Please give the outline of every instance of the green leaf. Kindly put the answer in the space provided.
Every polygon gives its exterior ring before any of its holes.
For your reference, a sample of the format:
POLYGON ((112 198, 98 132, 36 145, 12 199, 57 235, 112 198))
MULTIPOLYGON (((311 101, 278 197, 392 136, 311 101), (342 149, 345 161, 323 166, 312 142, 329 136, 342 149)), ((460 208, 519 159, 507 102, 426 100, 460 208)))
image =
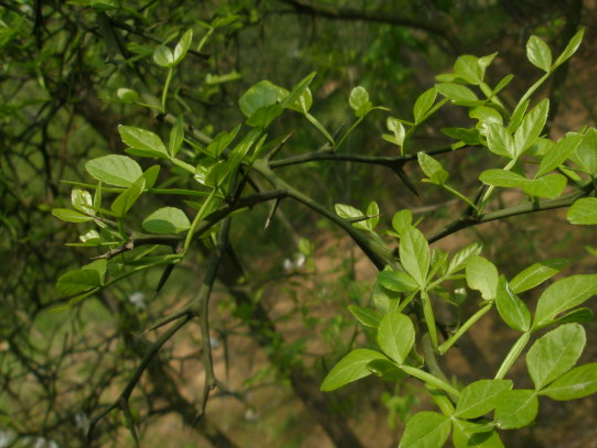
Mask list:
POLYGON ((380 321, 380 317, 379 313, 371 309, 358 306, 354 305, 349 305, 348 309, 355 318, 364 326, 371 328, 378 328, 380 321))
POLYGON ((593 311, 589 308, 585 307, 581 307, 568 312, 561 315, 552 322, 552 324, 557 325, 568 323, 584 323, 592 321, 594 317, 593 311))
POLYGON ((530 103, 528 99, 523 102, 518 104, 510 118, 510 121, 506 130, 510 133, 514 133, 520 125, 525 115, 527 109, 530 103))
POLYGON ((400 365, 404 363, 414 344, 415 338, 415 330, 410 318, 396 311, 384 315, 379 325, 377 336, 377 341, 382 351, 400 365))
POLYGON ((325 128, 315 117, 308 113, 306 113, 305 116, 310 123, 333 145, 331 146, 335 146, 336 144, 334 139, 331 135, 325 128))
POLYGON ((451 421, 450 417, 433 412, 422 411, 416 414, 410 418, 407 422, 404 434, 399 444, 399 448, 439 448, 443 447, 451 431, 451 421))
POLYGON ((430 262, 430 255, 428 243, 424 236, 419 230, 414 227, 410 227, 402 232, 400 240, 399 253, 401 263, 405 270, 418 284, 423 289, 426 284, 426 279, 430 262))
POLYGON ((87 271, 96 271, 100 277, 100 281, 102 285, 104 284, 105 276, 107 272, 108 261, 105 259, 100 259, 87 264, 80 269, 87 271))
POLYGON ((174 54, 168 46, 164 45, 159 45, 155 50, 153 54, 153 58, 156 63, 161 66, 166 68, 170 68, 174 66, 175 62, 174 58, 174 54))
POLYGON ((449 174, 437 160, 427 154, 423 152, 419 152, 417 156, 419 164, 424 173, 428 176, 428 180, 434 184, 443 185, 449 177, 449 174))
POLYGON ((550 48, 543 40, 533 34, 527 42, 526 47, 527 57, 532 64, 546 72, 550 72, 552 61, 552 56, 550 48))
POLYGON ((250 88, 243 94, 239 100, 239 106, 245 117, 250 118, 255 112, 261 108, 277 104, 278 98, 278 93, 276 87, 269 81, 265 80, 256 84, 250 88))
POLYGON ((474 108, 469 111, 469 117, 478 120, 479 122, 477 125, 483 135, 487 135, 489 131, 489 125, 494 124, 498 126, 503 127, 503 119, 501 115, 498 111, 493 108, 485 106, 480 106, 475 108, 474 108))
POLYGON ((111 206, 111 210, 117 217, 122 218, 130 209, 142 194, 145 188, 145 177, 141 176, 136 182, 116 197, 111 206))
POLYGON ((87 161, 85 165, 86 169, 91 176, 104 183, 111 185, 128 188, 143 174, 142 170, 138 163, 129 157, 120 155, 108 155, 87 161))
POLYGON ((413 110, 414 120, 416 125, 420 124, 425 118, 425 114, 431 109, 436 99, 437 95, 437 90, 434 88, 430 88, 420 95, 415 102, 413 110))
POLYGON ((398 146, 402 146, 404 141, 405 133, 405 129, 402 123, 397 119, 392 117, 388 117, 386 123, 388 130, 392 131, 394 135, 395 142, 398 146))
POLYGON ((561 376, 548 386, 539 392, 539 395, 544 395, 556 400, 570 400, 585 397, 597 392, 597 363, 592 363, 574 368, 561 376))
POLYGON ((479 85, 483 80, 484 69, 479 64, 479 60, 477 57, 470 55, 461 55, 456 61, 454 67, 454 73, 467 82, 468 84, 479 85))
POLYGON ((488 425, 483 425, 461 420, 455 420, 454 423, 453 441, 455 448, 505 448, 497 432, 493 431, 488 425))
POLYGON ((183 60, 187 53, 192 43, 193 33, 192 29, 188 29, 183 35, 175 47, 173 55, 173 65, 177 65, 183 60))
POLYGON ((531 289, 539 285, 553 276, 569 265, 570 260, 561 258, 554 258, 548 260, 537 262, 522 271, 513 278, 510 282, 510 288, 515 295, 531 289))
POLYGON ((497 289, 496 302, 497 308, 500 315, 505 323, 512 328, 518 331, 525 332, 529 330, 531 322, 531 316, 528 308, 511 290, 505 278, 501 275, 497 289))
POLYGON ((133 150, 140 150, 138 151, 133 151, 132 154, 148 157, 165 158, 169 158, 169 153, 160 137, 154 133, 140 128, 126 126, 120 125, 118 128, 122 141, 133 150))
POLYGON ((481 243, 475 242, 465 247, 457 252, 452 258, 448 266, 446 275, 450 275, 456 273, 465 268, 469 259, 474 256, 479 254, 482 249, 481 243))
POLYGON ((87 270, 82 269, 80 270, 74 270, 66 273, 59 277, 56 286, 59 293, 68 296, 78 294, 100 286, 102 284, 99 272, 95 269, 87 270))
POLYGON ((222 153, 230 144, 236 137, 242 125, 239 125, 229 132, 223 131, 217 134, 207 148, 207 152, 215 158, 219 158, 222 153))
POLYGON ((285 108, 289 108, 303 114, 309 110, 313 102, 311 93, 308 88, 317 73, 313 72, 300 81, 293 89, 292 91, 282 98, 279 98, 281 107, 285 108))
POLYGON ((379 216, 380 212, 378 204, 374 201, 371 201, 366 210, 367 216, 372 217, 368 219, 363 223, 367 226, 367 230, 374 230, 377 225, 378 225, 379 221, 379 216))
POLYGON ((383 271, 378 273, 377 278, 379 284, 390 291, 399 292, 411 292, 416 290, 420 287, 415 280, 405 272, 393 271, 383 271))
POLYGON ((450 127, 448 128, 442 128, 440 131, 447 136, 455 139, 459 140, 468 145, 477 145, 481 144, 480 133, 478 129, 470 129, 455 127, 450 127))
POLYGON ((117 91, 117 95, 120 100, 124 102, 132 104, 136 102, 137 101, 139 96, 137 92, 134 90, 127 88, 119 88, 117 91))
POLYGON ((514 137, 514 145, 515 151, 513 155, 516 159, 532 146, 538 139, 545 125, 549 110, 549 99, 543 99, 529 112, 524 117, 520 125, 516 130, 514 137))
POLYGON ((266 128, 270 125, 272 121, 283 113, 283 108, 276 104, 274 104, 269 106, 263 107, 257 110, 250 116, 246 122, 246 124, 252 127, 259 128, 266 128))
POLYGON ((384 355, 376 351, 368 349, 355 349, 349 353, 337 363, 327 375, 324 380, 321 386, 322 391, 327 392, 335 390, 349 383, 368 376, 372 373, 367 366, 371 361, 378 359, 387 359, 384 355))
POLYGON ((488 413, 496 407, 501 395, 504 391, 511 390, 513 385, 511 380, 480 380, 466 386, 461 392, 456 408, 455 416, 462 418, 467 419, 480 417, 488 413))
POLYGON ((66 222, 77 223, 81 223, 91 221, 93 220, 93 218, 75 210, 63 208, 56 208, 52 210, 52 215, 66 222))
POLYGON ((170 133, 169 139, 168 152, 170 155, 170 157, 175 157, 179 151, 182 144, 184 138, 183 123, 183 117, 181 114, 176 120, 170 133))
POLYGON ((159 175, 160 170, 160 166, 158 165, 154 165, 149 168, 143 173, 143 177, 145 178, 145 189, 147 190, 153 188, 156 182, 159 175))
POLYGON ((584 138, 583 135, 576 133, 569 133, 558 141, 544 156, 535 177, 539 177, 557 168, 564 163, 567 159, 571 157, 572 155, 580 145, 584 138))
POLYGON ((597 224, 597 198, 591 197, 583 198, 576 200, 567 212, 567 219, 571 224, 578 225, 592 225, 597 224))
POLYGON ((90 215, 95 215, 95 211, 92 209, 93 205, 93 199, 90 193, 86 190, 78 188, 74 188, 71 193, 71 202, 74 208, 79 211, 85 214, 90 215))
POLYGON ((487 139, 488 149, 494 154, 512 159, 515 153, 514 144, 514 140, 511 134, 499 123, 487 123, 487 139))
POLYGON ((586 133, 580 145, 577 147, 575 152, 571 155, 571 159, 577 164, 582 171, 593 176, 597 171, 597 130, 594 128, 590 128, 586 133))
POLYGON ((462 85, 450 83, 441 83, 435 85, 435 89, 440 93, 451 100, 457 103, 462 102, 471 102, 478 101, 478 99, 474 92, 468 88, 462 85))
POLYGON ((585 29, 581 28, 572 38, 564 50, 556 60, 554 65, 554 69, 559 66, 571 57, 577 50, 583 38, 585 29))
POLYGON ((532 390, 511 390, 503 393, 496 408, 495 419, 499 428, 504 429, 515 429, 530 425, 534 420, 537 414, 538 408, 538 400, 536 391, 532 390))
POLYGON ((551 331, 540 338, 535 342, 526 355, 526 362, 529 373, 535 385, 536 390, 540 390, 569 370, 575 365, 583 351, 586 341, 586 337, 584 329, 581 325, 574 323, 562 325, 551 331))
POLYGON ((496 298, 499 279, 497 268, 488 259, 475 255, 469 258, 466 265, 466 279, 468 286, 472 289, 480 291, 484 300, 492 300, 496 298))
POLYGON ((555 198, 560 196, 565 188, 567 183, 566 177, 560 174, 554 174, 543 175, 542 177, 534 179, 525 179, 522 185, 522 190, 527 194, 534 197, 555 198))
POLYGON ((349 100, 350 107, 354 110, 357 117, 361 117, 367 114, 372 108, 372 104, 369 100, 369 95, 365 88, 358 86, 352 89, 349 100))
POLYGON ((405 209, 395 213, 392 219, 392 226, 393 228, 399 236, 407 229, 411 227, 412 221, 413 216, 411 210, 405 209))
POLYGON ((191 225, 190 221, 182 210, 172 207, 164 207, 155 211, 144 220, 142 224, 143 228, 149 232, 157 234, 173 234, 185 231, 189 229, 191 225))
POLYGON ((589 275, 576 275, 564 278, 555 282, 547 288, 539 298, 535 313, 534 328, 538 328, 549 324, 557 315, 583 303, 592 296, 597 294, 597 274, 589 275))

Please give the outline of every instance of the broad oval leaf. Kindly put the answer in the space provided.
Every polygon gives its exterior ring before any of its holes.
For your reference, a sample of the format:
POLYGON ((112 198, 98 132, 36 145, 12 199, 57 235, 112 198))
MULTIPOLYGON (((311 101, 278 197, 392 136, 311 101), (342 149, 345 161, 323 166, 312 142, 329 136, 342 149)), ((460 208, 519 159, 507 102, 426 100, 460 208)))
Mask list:
POLYGON ((518 294, 533 288, 544 282, 556 274, 569 265, 570 261, 567 259, 557 258, 547 260, 535 263, 522 271, 513 278, 509 283, 511 289, 514 294, 518 294))
POLYGON ((561 376, 544 389, 540 391, 539 395, 544 395, 556 400, 570 400, 584 397, 597 392, 597 363, 592 363, 574 368, 561 376))
POLYGON ((565 188, 567 183, 566 177, 560 174, 553 173, 534 179, 524 179, 522 186, 523 191, 530 196, 548 198, 555 198, 560 196, 565 188))
POLYGON ((254 85, 243 94, 239 100, 239 106, 245 117, 249 118, 259 109, 276 104, 278 100, 278 93, 276 88, 270 81, 264 80, 254 85))
POLYGON ((140 128, 120 125, 118 128, 119 133, 123 142, 132 149, 141 151, 138 155, 161 158, 169 158, 169 154, 161 138, 155 133, 140 128))
POLYGON ((430 260, 430 255, 428 243, 423 234, 416 227, 410 227, 402 232, 400 240, 399 251, 400 261, 406 272, 418 283, 421 288, 425 288, 426 278, 429 268, 430 260))
POLYGON ((407 421, 405 431, 398 448, 439 448, 443 447, 451 431, 451 421, 450 417, 434 412, 423 411, 416 414, 407 421))
POLYGON ((498 380, 480 380, 468 385, 461 391, 456 408, 455 416, 462 418, 467 419, 480 417, 488 413, 496 407, 501 395, 504 391, 511 390, 513 385, 512 381, 500 379, 498 380))
POLYGON ((592 296, 597 294, 597 274, 590 274, 588 275, 576 275, 564 278, 554 283, 547 288, 539 298, 535 314, 533 327, 538 328, 549 324, 557 315, 583 303, 592 296))
POLYGON ((499 276, 496 266, 488 260, 482 257, 476 255, 469 258, 466 265, 466 279, 468 286, 472 289, 480 291, 484 300, 492 300, 496 298, 499 276))
POLYGON ((437 160, 427 154, 423 152, 419 152, 417 155, 419 165, 423 171, 428 177, 431 182, 439 185, 443 185, 447 181, 449 174, 437 160))
POLYGON ((407 357, 414 344, 415 338, 415 331, 411 319, 405 315, 395 311, 387 314, 382 318, 378 329, 377 340, 379 345, 383 352, 395 361, 400 365, 404 364, 407 357))
POLYGON ((516 187, 521 188, 527 184, 528 180, 518 174, 501 169, 490 169, 481 173, 479 178, 484 184, 500 187, 511 188, 516 187))
POLYGON ((463 55, 458 57, 454 65, 454 73, 464 80, 469 84, 478 85, 482 83, 484 70, 479 63, 479 58, 471 55, 463 55))
POLYGON ((69 296, 81 293, 97 287, 102 286, 100 274, 97 270, 82 270, 74 270, 66 273, 60 276, 56 284, 56 287, 59 292, 64 295, 69 296))
POLYGON ((349 353, 337 363, 327 375, 324 380, 321 386, 322 391, 327 392, 335 390, 349 383, 365 377, 371 374, 371 370, 367 367, 370 362, 377 359, 387 359, 382 353, 368 349, 355 349, 349 353))
POLYGON ((515 157, 515 151, 514 138, 502 124, 494 122, 486 124, 487 141, 488 149, 494 154, 512 159, 515 157))
POLYGON ((586 342, 586 335, 583 327, 578 324, 573 323, 562 325, 551 331, 540 338, 536 341, 526 355, 526 362, 529 373, 535 385, 536 390, 540 390, 548 384, 569 370, 575 365, 583 350, 586 342))
POLYGON ((362 117, 370 111, 372 104, 369 100, 369 95, 366 89, 361 86, 356 86, 358 87, 353 88, 350 94, 349 102, 350 107, 354 110, 357 117, 362 117))
POLYGON ((92 209, 93 205, 93 199, 90 193, 86 190, 78 188, 74 188, 71 193, 71 202, 74 208, 79 211, 85 214, 90 215, 95 215, 95 211, 92 209))
POLYGON ((597 224, 597 198, 591 197, 587 198, 581 198, 574 202, 567 212, 567 219, 571 224, 580 225, 592 225, 597 224))
POLYGON ((552 54, 550 48, 543 40, 533 34, 526 43, 527 57, 532 64, 546 72, 550 72, 552 61, 552 54))
POLYGON ((400 236, 404 231, 412 226, 412 222, 413 216, 411 210, 405 209, 395 213, 392 219, 392 227, 396 232, 400 236))
POLYGON ((137 162, 129 157, 121 155, 108 155, 87 161, 85 167, 89 174, 96 179, 104 183, 111 185, 128 188, 143 174, 141 167, 137 162))
POLYGON ((142 224, 143 228, 149 232, 157 234, 173 234, 185 231, 189 229, 191 225, 190 221, 182 210, 172 207, 164 207, 155 211, 144 220, 142 224))
POLYGON ((521 428, 530 424, 534 421, 538 411, 538 404, 537 392, 533 390, 511 390, 503 393, 496 408, 495 419, 499 428, 504 429, 512 429, 521 428))
POLYGON ((155 50, 153 54, 153 58, 155 62, 159 65, 163 67, 170 68, 174 66, 174 54, 170 48, 165 45, 159 45, 155 50))
POLYGON ((500 315, 506 324, 517 331, 525 332, 529 330, 531 323, 531 315, 528 308, 511 290, 505 278, 501 275, 497 289, 496 302, 497 308, 500 315))

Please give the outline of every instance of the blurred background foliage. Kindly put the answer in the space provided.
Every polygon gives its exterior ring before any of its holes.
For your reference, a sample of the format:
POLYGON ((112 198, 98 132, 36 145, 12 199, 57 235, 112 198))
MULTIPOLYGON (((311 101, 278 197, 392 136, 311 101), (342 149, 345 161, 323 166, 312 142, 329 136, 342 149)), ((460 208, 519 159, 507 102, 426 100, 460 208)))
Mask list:
MULTIPOLYGON (((116 125, 138 126, 165 135, 169 117, 128 103, 118 89, 130 88, 148 97, 159 97, 166 73, 151 57, 160 43, 174 43, 186 29, 194 30, 196 43, 213 29, 202 51, 191 51, 175 74, 168 109, 207 138, 234 127, 242 118, 236 102, 247 88, 264 78, 289 88, 315 70, 313 114, 333 133, 350 126, 349 92, 359 84, 369 91, 373 104, 392 108, 392 115, 409 119, 415 97, 433 84, 435 74, 449 71, 457 55, 501 53, 488 74, 494 83, 509 72, 518 75, 509 89, 512 100, 537 77, 537 69, 524 62, 524 45, 530 34, 538 34, 555 49, 561 49, 581 24, 588 29, 578 57, 552 81, 543 94, 552 98, 551 131, 554 137, 584 125, 595 125, 597 88, 592 60, 595 48, 596 1, 486 0, 206 0, 198 1, 0 0, 0 446, 79 447, 91 416, 117 396, 152 337, 141 331, 196 292, 205 264, 201 253, 184 263, 158 297, 152 300, 160 271, 133 278, 68 310, 54 311, 65 302, 52 287, 59 275, 98 254, 64 244, 78 242, 77 228, 54 219, 48 210, 69 203, 71 187, 60 180, 84 181, 83 160, 123 150, 116 125)), ((410 408, 420 404, 414 384, 401 385, 400 390, 368 381, 324 398, 317 390, 322 374, 362 335, 347 314, 345 305, 368 303, 373 269, 339 232, 304 209, 285 206, 266 232, 262 228, 269 210, 257 208, 232 229, 239 260, 251 285, 238 284, 240 274, 221 284, 214 306, 213 342, 216 370, 230 390, 211 397, 206 417, 194 423, 202 373, 198 327, 189 327, 162 351, 136 393, 133 420, 138 423, 143 446, 281 447, 355 447, 394 446, 410 408)), ((372 166, 324 162, 282 172, 327 207, 339 202, 362 208, 376 199, 385 225, 397 209, 412 207, 432 229, 453 214, 448 196, 429 188, 418 199, 391 173, 372 166)), ((557 233, 541 230, 532 220, 547 220, 550 230, 565 220, 553 213, 517 219, 472 231, 487 244, 501 269, 516 272, 529 263, 524 254, 577 257, 586 268, 583 245, 594 244, 594 235, 582 229, 557 233)), ((532 428, 508 446, 597 446, 594 424, 595 403, 587 398, 578 439, 572 442, 563 435, 571 421, 558 412, 578 413, 577 408, 552 409, 561 425, 532 428)), ((292 135, 284 150, 293 155, 318 149, 326 140, 297 115, 287 114, 272 126, 272 134, 292 135)), ((386 119, 374 112, 347 142, 342 151, 361 154, 393 154, 396 150, 381 138, 386 119)), ((448 142, 438 129, 467 123, 468 118, 444 108, 416 138, 420 149, 444 145, 448 142)), ((89 446, 133 446, 124 415, 115 415, 97 428, 89 446)), ((444 163, 466 191, 468 167, 487 164, 480 154, 448 157, 444 163)), ((466 355, 454 371, 469 372, 492 367, 492 356, 473 365, 466 355)), ((502 351, 481 332, 471 344, 502 351)), ((464 232, 447 246, 460 247, 468 238, 464 232)), ((406 173, 417 181, 423 176, 414 168, 406 173)), ((144 200, 144 213, 157 206, 144 200)))

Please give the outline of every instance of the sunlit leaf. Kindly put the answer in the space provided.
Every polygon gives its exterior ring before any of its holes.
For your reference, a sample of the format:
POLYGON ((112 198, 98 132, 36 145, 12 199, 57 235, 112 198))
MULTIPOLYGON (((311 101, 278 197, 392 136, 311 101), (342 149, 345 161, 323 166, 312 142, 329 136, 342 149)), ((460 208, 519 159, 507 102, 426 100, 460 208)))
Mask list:
POLYGON ((336 364, 328 373, 321 386, 321 390, 325 392, 332 391, 352 382, 370 375, 373 372, 366 366, 372 361, 378 359, 387 359, 382 353, 368 349, 355 349, 349 353, 336 364))

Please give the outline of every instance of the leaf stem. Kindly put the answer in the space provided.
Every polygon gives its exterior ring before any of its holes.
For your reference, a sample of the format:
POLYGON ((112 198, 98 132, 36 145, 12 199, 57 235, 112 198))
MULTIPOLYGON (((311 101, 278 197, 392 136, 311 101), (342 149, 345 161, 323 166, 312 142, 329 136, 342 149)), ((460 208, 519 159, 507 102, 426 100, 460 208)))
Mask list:
POLYGON ((532 333, 526 332, 520 336, 520 337, 515 343, 507 355, 495 376, 495 379, 503 379, 506 374, 520 355, 528 342, 532 333))
POLYGON ((427 372, 423 370, 411 366, 403 365, 399 368, 406 373, 422 381, 446 392, 450 395, 456 398, 459 397, 460 393, 458 390, 446 382, 427 372))
POLYGON ((445 354, 463 334, 467 332, 469 328, 473 325, 491 309, 494 303, 489 303, 479 310, 464 323, 457 331, 454 335, 453 335, 439 347, 438 351, 440 355, 445 354))

